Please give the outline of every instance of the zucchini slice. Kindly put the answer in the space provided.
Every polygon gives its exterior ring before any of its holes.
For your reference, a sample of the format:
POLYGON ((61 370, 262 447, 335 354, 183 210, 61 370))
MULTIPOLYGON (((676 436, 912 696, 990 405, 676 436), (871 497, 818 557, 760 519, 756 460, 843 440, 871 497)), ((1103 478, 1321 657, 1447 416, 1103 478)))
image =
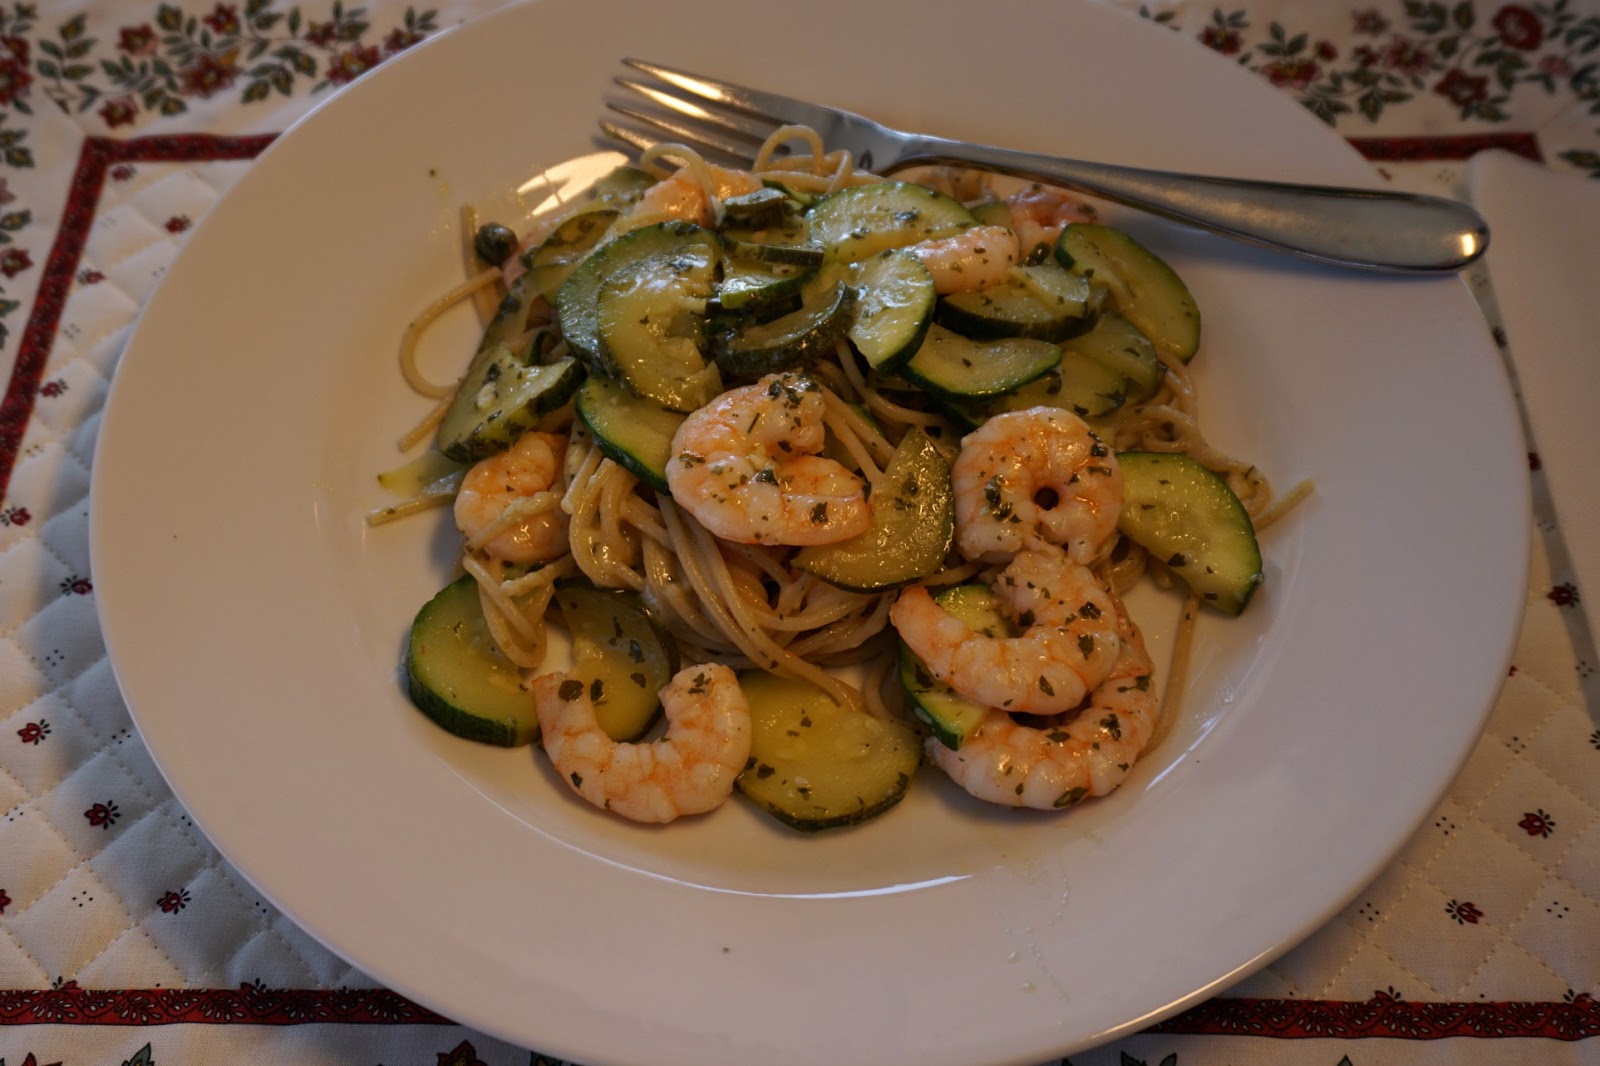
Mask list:
POLYGON ((1180 277, 1165 261, 1121 230, 1098 224, 1073 222, 1064 228, 1055 245, 1055 257, 1062 266, 1107 285, 1118 310, 1167 355, 1188 363, 1198 349, 1201 321, 1198 305, 1180 277))
POLYGON ((954 411, 962 424, 973 428, 997 414, 1040 406, 1069 410, 1085 419, 1103 418, 1117 411, 1124 403, 1128 382, 1122 375, 1092 359, 1064 347, 1060 363, 1035 380, 1009 393, 984 401, 951 402, 946 406, 954 411))
POLYGON ((617 210, 597 209, 581 212, 563 221, 539 244, 524 253, 523 261, 532 284, 545 300, 554 304, 562 286, 577 266, 602 240, 620 214, 617 210))
POLYGON ((517 354, 503 344, 497 344, 482 361, 477 361, 463 380, 438 429, 438 446, 443 455, 462 463, 473 462, 510 447, 523 434, 535 427, 543 415, 563 405, 576 391, 584 377, 584 367, 570 356, 544 366, 532 362, 532 349, 517 354))
POLYGON ((741 311, 768 306, 799 297, 804 286, 816 272, 815 267, 794 263, 770 260, 733 253, 724 262, 722 279, 717 288, 717 301, 726 311, 741 311))
POLYGON ((660 710, 659 692, 668 684, 678 668, 677 644, 651 618, 638 594, 626 591, 598 589, 587 585, 575 584, 558 587, 554 595, 573 642, 574 665, 571 672, 586 685, 599 727, 613 740, 628 742, 642 737, 654 723, 660 710))
POLYGON ((950 551, 954 533, 953 500, 949 464, 925 432, 915 428, 905 434, 884 472, 884 478, 869 498, 873 523, 868 531, 842 542, 804 547, 792 561, 796 567, 844 589, 875 593, 914 581, 938 571, 950 551))
POLYGON ((1013 267, 1010 279, 985 289, 948 294, 939 300, 938 321, 949 329, 971 338, 1028 337, 1057 342, 1083 332, 1091 326, 1095 309, 1094 290, 1088 279, 1054 265, 1013 267))
POLYGON ((1239 615, 1263 580, 1261 553, 1251 519, 1241 503, 1222 478, 1188 455, 1129 451, 1118 453, 1124 486, 1124 504, 1117 528, 1184 580, 1203 602, 1225 614, 1239 615))
POLYGON ((735 781, 740 792, 780 822, 806 832, 857 824, 885 812, 903 797, 921 761, 921 744, 915 732, 901 723, 879 719, 857 710, 839 706, 821 689, 810 683, 758 672, 741 673, 739 683, 749 703, 752 722, 752 748, 748 765, 735 781))
POLYGON ((1061 350, 1056 344, 1028 338, 1005 338, 988 341, 971 340, 933 323, 929 328, 923 343, 902 369, 904 374, 936 398, 947 400, 982 399, 1008 393, 1040 377, 1060 362, 1061 350))
POLYGON ((798 310, 765 323, 753 323, 713 336, 711 345, 716 363, 731 376, 753 378, 802 366, 818 355, 831 354, 849 326, 856 298, 855 290, 842 282, 834 282, 830 287, 811 289, 798 310))
POLYGON ((714 266, 720 254, 720 243, 715 233, 686 222, 663 222, 631 231, 599 246, 573 270, 557 294, 555 304, 561 334, 569 345, 590 368, 617 377, 616 368, 607 363, 599 334, 598 305, 601 288, 605 283, 641 260, 658 256, 683 259, 685 263, 698 264, 703 260, 714 266))
POLYGON ((923 186, 897 181, 888 181, 846 188, 823 197, 808 212, 812 238, 823 246, 829 259, 856 263, 889 248, 901 247, 926 240, 945 237, 976 224, 971 212, 956 200, 923 186))
POLYGON ((809 225, 802 217, 777 227, 754 229, 736 225, 727 225, 719 231, 725 245, 732 254, 774 263, 788 263, 801 266, 819 267, 825 259, 823 247, 811 240, 809 225))
POLYGON ((448 732, 469 740, 506 747, 528 745, 538 733, 538 724, 533 694, 523 688, 520 670, 499 651, 488 631, 482 612, 476 579, 467 574, 444 588, 419 610, 410 630, 405 661, 408 695, 419 710, 448 732))
POLYGON ((1093 360, 1125 378, 1128 401, 1136 403, 1144 402, 1155 395, 1165 378, 1166 368, 1157 355, 1154 345, 1134 324, 1118 314, 1108 312, 1100 315, 1092 329, 1062 343, 1064 358, 1075 353, 1093 360))
MULTIPOLYGON (((701 349, 700 337, 706 301, 712 295, 717 258, 714 246, 693 240, 676 249, 630 260, 603 280, 596 296, 596 329, 603 363, 615 369, 616 375, 630 390, 671 410, 687 412, 704 405, 723 390, 717 366, 707 361, 701 349)), ((626 242, 626 236, 606 248, 626 242)))
MULTIPOLYGON (((910 699, 913 714, 928 726, 935 737, 948 748, 955 750, 976 731, 988 713, 989 708, 966 697, 933 676, 924 663, 905 643, 901 641, 899 674, 902 685, 910 699)), ((936 603, 975 632, 994 637, 1016 636, 1016 630, 1002 612, 998 596, 987 586, 980 584, 954 586, 934 598, 936 603)))
POLYGON ((670 457, 672 438, 688 416, 667 409, 648 399, 634 395, 616 381, 590 375, 578 390, 575 407, 578 416, 593 435, 601 452, 633 473, 661 494, 670 495, 665 470, 670 457))
POLYGON ((893 373, 903 367, 921 346, 933 319, 937 298, 932 275, 920 260, 906 252, 890 249, 862 261, 852 271, 852 281, 860 292, 855 319, 848 332, 851 342, 873 370, 881 374, 893 373))

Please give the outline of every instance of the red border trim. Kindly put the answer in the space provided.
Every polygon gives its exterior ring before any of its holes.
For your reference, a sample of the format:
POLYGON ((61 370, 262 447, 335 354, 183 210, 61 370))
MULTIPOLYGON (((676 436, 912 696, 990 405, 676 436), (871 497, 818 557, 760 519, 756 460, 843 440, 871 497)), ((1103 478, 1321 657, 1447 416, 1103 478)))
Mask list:
POLYGON ((242 137, 224 137, 195 134, 133 138, 126 141, 92 136, 85 141, 69 188, 60 227, 44 266, 34 306, 23 332, 16 361, 5 395, 0 401, 0 497, 4 496, 37 395, 40 381, 60 323, 60 317, 96 214, 106 175, 111 168, 120 163, 217 161, 254 159, 277 135, 273 134, 242 137))
POLYGON ((1480 151, 1491 149, 1503 149, 1541 163, 1545 160, 1534 133, 1504 133, 1494 133, 1435 136, 1348 138, 1349 142, 1371 162, 1463 161, 1480 151))
MULTIPOLYGON (((1600 1036, 1600 1003, 1586 994, 1565 1002, 1416 1003, 1380 993, 1367 1001, 1245 999, 1215 998, 1150 1028, 1148 1032, 1191 1035, 1235 1035, 1290 1039, 1321 1038, 1380 1038, 1428 1040, 1456 1037, 1539 1038, 1571 1041, 1600 1036)), ((129 1026, 172 1024, 454 1024, 448 1019, 388 990, 272 990, 248 984, 237 989, 158 989, 88 990, 71 983, 49 990, 0 991, 0 1025, 51 1024, 129 1026)), ((90 138, 84 144, 67 198, 61 226, 44 267, 36 300, 21 340, 17 361, 0 407, 0 497, 5 492, 38 391, 42 374, 110 169, 120 163, 248 160, 262 152, 276 135, 221 137, 195 134, 128 139, 90 138)), ((1372 161, 1462 160, 1485 148, 1503 148, 1542 162, 1533 134, 1487 134, 1455 137, 1351 138, 1351 143, 1372 161)))
POLYGON ((54 990, 0 992, 0 1025, 51 1024, 94 1026, 138 1026, 184 1024, 300 1025, 317 1023, 451 1025, 455 1022, 385 989, 283 990, 244 985, 236 989, 141 989, 89 990, 70 982, 54 990))
MULTIPOLYGON (((1585 993, 1565 1002, 1416 1002, 1381 993, 1366 1001, 1216 998, 1149 1028, 1146 1032, 1176 1035, 1221 1035, 1292 1039, 1377 1039, 1518 1038, 1575 1041, 1600 1036, 1600 1002, 1585 993)), ((297 1025, 318 1023, 451 1025, 453 1021, 386 989, 284 990, 245 985, 237 989, 145 989, 89 990, 69 982, 58 989, 0 992, 0 1025, 51 1024, 98 1026, 139 1026, 181 1024, 297 1025)))

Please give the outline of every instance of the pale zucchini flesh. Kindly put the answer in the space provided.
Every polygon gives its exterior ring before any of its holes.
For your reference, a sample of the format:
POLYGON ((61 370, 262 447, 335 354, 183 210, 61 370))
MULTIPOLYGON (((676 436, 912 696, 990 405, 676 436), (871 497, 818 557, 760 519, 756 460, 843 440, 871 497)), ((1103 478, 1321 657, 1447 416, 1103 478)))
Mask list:
POLYGON ((875 372, 882 374, 895 373, 910 360, 923 343, 935 313, 937 298, 933 276, 918 258, 904 251, 890 248, 855 265, 850 278, 860 293, 854 320, 847 332, 851 343, 875 372))
POLYGON ((1093 223, 1073 223, 1064 228, 1055 245, 1056 260, 1069 269, 1107 285, 1117 310, 1137 327, 1167 356, 1188 362, 1198 350, 1201 325, 1200 311, 1191 293, 1177 273, 1159 256, 1119 229, 1093 223))
POLYGON ((619 383, 592 374, 578 390, 575 407, 578 416, 593 435, 600 451, 665 496, 670 493, 666 477, 666 467, 670 457, 673 437, 688 416, 666 409, 653 401, 633 394, 619 383))
POLYGON ((796 554, 792 565, 839 587, 858 592, 877 592, 897 587, 937 572, 948 556, 954 535, 954 513, 949 464, 929 437, 919 429, 907 431, 884 472, 884 478, 869 499, 872 515, 872 528, 857 536, 834 544, 808 546, 796 554))
POLYGON ((592 703, 597 724, 613 741, 632 742, 646 734, 657 719, 661 708, 659 694, 677 670, 678 654, 675 642, 653 621, 639 596, 631 591, 602 590, 581 583, 559 586, 554 596, 573 642, 574 665, 570 673, 583 683, 592 703))
POLYGON ((751 709, 752 747, 748 764, 735 783, 744 796, 776 819, 792 828, 809 832, 858 824, 885 812, 902 799, 921 762, 922 750, 916 731, 898 722, 882 719, 837 704, 824 691, 811 683, 759 672, 745 672, 738 680, 751 709))
POLYGON ((1263 563, 1253 525, 1246 509, 1222 478, 1185 454, 1126 451, 1118 454, 1124 485, 1124 503, 1118 523, 1119 530, 1150 553, 1189 586, 1204 604, 1231 616, 1241 613, 1263 580, 1263 563))
POLYGON ((959 202, 926 187, 898 181, 889 181, 850 187, 827 195, 811 207, 808 217, 812 239, 821 244, 830 259, 841 262, 858 262, 887 249, 949 236, 976 223, 970 211, 959 202))
POLYGON ((713 247, 694 241, 674 250, 632 260, 603 280, 596 297, 596 324, 602 360, 630 390, 673 411, 690 412, 709 402, 723 390, 717 365, 707 360, 700 339, 705 303, 712 293, 717 260, 713 247))

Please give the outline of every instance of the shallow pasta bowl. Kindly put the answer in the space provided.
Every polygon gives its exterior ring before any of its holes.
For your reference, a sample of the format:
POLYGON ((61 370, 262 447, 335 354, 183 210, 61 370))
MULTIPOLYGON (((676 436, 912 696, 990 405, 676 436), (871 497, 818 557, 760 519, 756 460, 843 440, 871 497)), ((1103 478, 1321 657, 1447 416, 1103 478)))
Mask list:
MULTIPOLYGON (((1437 800, 1470 750, 1497 689, 1519 614, 1527 539, 1524 458, 1510 393, 1480 317, 1458 280, 1382 279, 1287 262, 1132 213, 1107 213, 1170 259, 1195 291, 1207 324, 1198 366, 1205 421, 1218 444, 1259 461, 1282 485, 1311 477, 1318 492, 1267 540, 1267 584, 1243 618, 1203 621, 1187 701, 1171 733, 1119 793, 1061 816, 1018 815, 969 803, 931 770, 891 813, 852 830, 800 837, 736 801, 705 818, 653 830, 613 821, 573 800, 534 753, 480 748, 442 735, 407 704, 398 681, 399 652, 412 613, 448 578, 456 541, 445 514, 372 530, 362 516, 384 500, 373 474, 395 464, 395 437, 427 408, 401 382, 394 353, 404 324, 460 276, 459 204, 514 225, 591 173, 557 164, 595 151, 592 120, 619 55, 645 53, 952 136, 1172 168, 1350 185, 1377 181, 1351 149, 1277 92, 1172 32, 1092 4, 994 5, 987 16, 1028 32, 975 35, 906 1, 741 10, 738 51, 717 43, 726 8, 700 0, 643 10, 621 3, 544 0, 471 21, 359 81, 283 136, 200 225, 143 316, 114 383, 93 476, 92 557, 111 657, 139 727, 176 793, 225 855, 292 919, 376 978, 457 1020, 551 1054, 606 1063, 1029 1062, 1067 1053, 1162 1017, 1256 969, 1321 924, 1380 870, 1437 800), (202 312, 223 334, 192 329, 202 312)), ((464 313, 429 333, 423 359, 456 366, 476 338, 464 313)), ((1133 602, 1161 659, 1176 602, 1152 593, 1133 602)))

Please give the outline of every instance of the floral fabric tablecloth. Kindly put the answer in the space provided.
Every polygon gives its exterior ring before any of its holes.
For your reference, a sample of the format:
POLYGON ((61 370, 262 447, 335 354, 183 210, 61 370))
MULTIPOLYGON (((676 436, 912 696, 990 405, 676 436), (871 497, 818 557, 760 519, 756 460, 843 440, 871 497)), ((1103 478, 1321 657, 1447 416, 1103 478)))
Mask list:
MULTIPOLYGON (((100 410, 134 317, 191 229, 280 130, 338 88, 436 32, 493 6, 489 0, 419 6, 264 0, 56 0, 0 7, 0 660, 0 1066, 98 1066, 256 1061, 474 1066, 551 1061, 464 1028, 384 989, 301 933, 220 859, 165 786, 121 703, 100 636, 87 545, 88 483, 100 410)), ((1600 1063, 1600 694, 1595 655, 1567 558, 1600 545, 1565 545, 1539 475, 1538 441, 1530 439, 1536 532, 1523 634, 1486 734, 1454 787, 1395 863, 1318 934, 1241 985, 1144 1033, 1072 1058, 1078 1064, 1600 1063)), ((1338 130, 1403 187, 1462 195, 1465 160, 1483 148, 1502 148, 1600 181, 1600 0, 1520 4, 1378 0, 1353 5, 1260 0, 1228 5, 1114 1, 1254 70, 1338 130)), ((1482 270, 1469 278, 1492 324, 1497 313, 1482 270)))

